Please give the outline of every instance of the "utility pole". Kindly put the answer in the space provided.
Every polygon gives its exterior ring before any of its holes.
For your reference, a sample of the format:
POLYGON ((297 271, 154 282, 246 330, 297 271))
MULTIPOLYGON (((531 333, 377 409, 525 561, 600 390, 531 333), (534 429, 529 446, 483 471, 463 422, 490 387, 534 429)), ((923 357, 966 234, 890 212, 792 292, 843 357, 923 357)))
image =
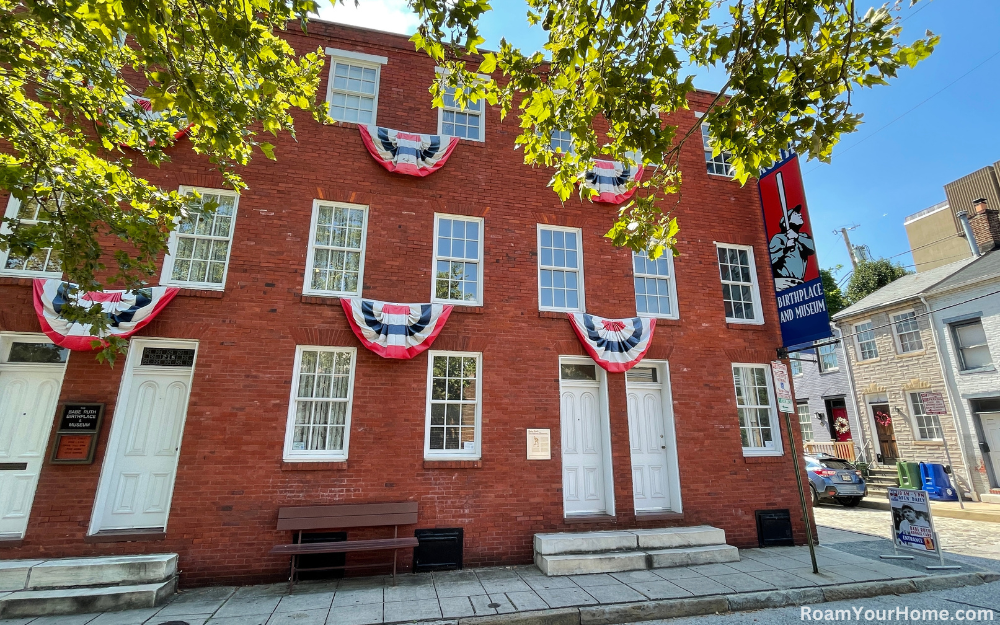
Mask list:
MULTIPOLYGON (((852 264, 853 269, 857 269, 858 263, 857 255, 854 248, 851 244, 848 233, 849 230, 857 229, 858 225, 854 225, 850 227, 844 227, 839 230, 843 237, 845 244, 847 247, 852 264)), ((837 234, 836 230, 833 234, 837 234)))

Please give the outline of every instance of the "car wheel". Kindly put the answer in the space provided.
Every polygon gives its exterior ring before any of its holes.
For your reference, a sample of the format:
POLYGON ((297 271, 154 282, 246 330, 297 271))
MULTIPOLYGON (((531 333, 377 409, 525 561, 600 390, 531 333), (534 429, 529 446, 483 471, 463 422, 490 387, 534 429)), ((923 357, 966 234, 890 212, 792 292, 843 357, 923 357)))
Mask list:
POLYGON ((819 497, 815 487, 811 486, 810 487, 812 502, 812 506, 815 507, 819 504, 819 497))
POLYGON ((838 497, 836 501, 845 507, 853 508, 858 506, 861 503, 862 497, 838 497))

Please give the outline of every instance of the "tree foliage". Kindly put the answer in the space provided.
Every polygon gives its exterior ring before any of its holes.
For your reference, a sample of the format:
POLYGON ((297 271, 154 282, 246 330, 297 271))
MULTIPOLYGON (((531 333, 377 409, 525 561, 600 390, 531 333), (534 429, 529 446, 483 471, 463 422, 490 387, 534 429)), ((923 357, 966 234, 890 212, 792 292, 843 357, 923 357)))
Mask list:
POLYGON ((846 294, 848 303, 853 304, 899 278, 910 273, 898 263, 893 263, 889 260, 884 258, 876 260, 859 262, 848 283, 846 294))
POLYGON ((824 292, 828 314, 831 316, 849 306, 833 274, 834 271, 837 271, 842 267, 839 265, 832 269, 821 269, 820 274, 824 292))

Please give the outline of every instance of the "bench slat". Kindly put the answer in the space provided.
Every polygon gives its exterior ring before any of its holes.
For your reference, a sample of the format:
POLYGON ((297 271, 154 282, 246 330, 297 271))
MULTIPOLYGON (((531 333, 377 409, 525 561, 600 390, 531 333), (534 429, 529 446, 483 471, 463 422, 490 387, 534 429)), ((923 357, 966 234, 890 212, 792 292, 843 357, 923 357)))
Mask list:
POLYGON ((364 551, 374 551, 401 548, 415 547, 420 543, 416 537, 405 537, 405 538, 336 542, 277 545, 271 549, 270 554, 295 555, 325 553, 340 553, 364 551))
POLYGON ((354 516, 365 516, 387 514, 418 513, 418 502, 414 501, 406 502, 363 504, 349 504, 318 506, 296 506, 279 508, 279 519, 293 518, 354 516))
POLYGON ((288 530, 331 529, 344 528, 412 525, 417 523, 417 513, 406 513, 404 514, 383 514, 363 516, 287 518, 279 519, 277 525, 277 530, 288 530))

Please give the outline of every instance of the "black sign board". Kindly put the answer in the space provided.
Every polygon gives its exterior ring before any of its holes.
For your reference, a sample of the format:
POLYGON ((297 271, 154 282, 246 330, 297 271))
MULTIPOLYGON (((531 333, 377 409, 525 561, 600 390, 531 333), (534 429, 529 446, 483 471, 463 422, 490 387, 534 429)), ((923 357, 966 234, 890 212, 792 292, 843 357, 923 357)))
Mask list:
POLYGON ((98 433, 105 404, 87 404, 64 404, 63 410, 58 430, 65 432, 77 432, 98 433))
POLYGON ((99 436, 105 404, 95 403, 65 403, 63 407, 52 450, 51 463, 58 464, 92 464, 97 441, 99 436))

